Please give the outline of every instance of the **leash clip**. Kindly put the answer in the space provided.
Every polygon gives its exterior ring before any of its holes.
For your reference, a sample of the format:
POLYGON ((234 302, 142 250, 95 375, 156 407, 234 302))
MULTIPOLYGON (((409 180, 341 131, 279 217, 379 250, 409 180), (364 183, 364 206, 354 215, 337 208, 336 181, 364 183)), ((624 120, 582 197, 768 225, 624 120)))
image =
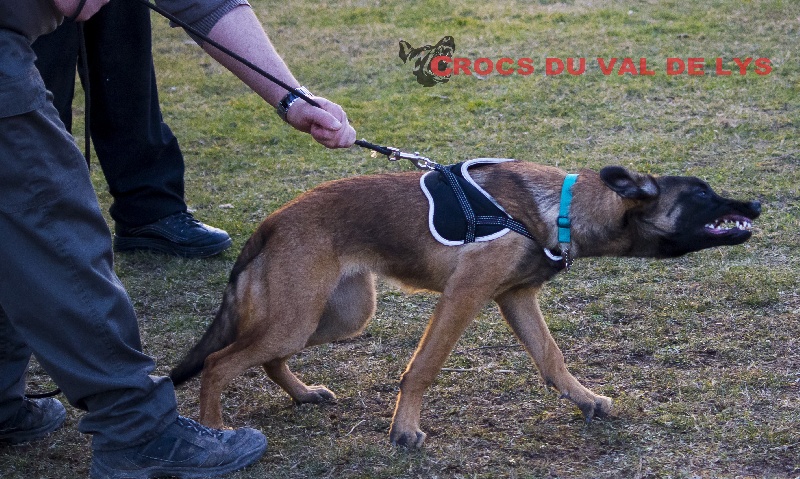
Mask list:
POLYGON ((406 153, 394 147, 385 147, 392 152, 388 156, 389 161, 397 161, 403 159, 411 161, 415 166, 417 168, 423 170, 435 170, 436 163, 426 157, 421 156, 418 152, 413 153, 406 153))

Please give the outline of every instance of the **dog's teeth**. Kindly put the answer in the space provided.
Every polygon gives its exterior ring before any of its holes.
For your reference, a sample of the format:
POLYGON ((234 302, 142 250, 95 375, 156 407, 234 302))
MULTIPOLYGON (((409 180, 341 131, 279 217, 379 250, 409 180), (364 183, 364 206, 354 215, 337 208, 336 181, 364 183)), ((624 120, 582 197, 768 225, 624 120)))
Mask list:
POLYGON ((752 228, 752 223, 748 220, 718 219, 705 225, 705 228, 709 229, 718 230, 730 230, 732 229, 749 230, 752 228))

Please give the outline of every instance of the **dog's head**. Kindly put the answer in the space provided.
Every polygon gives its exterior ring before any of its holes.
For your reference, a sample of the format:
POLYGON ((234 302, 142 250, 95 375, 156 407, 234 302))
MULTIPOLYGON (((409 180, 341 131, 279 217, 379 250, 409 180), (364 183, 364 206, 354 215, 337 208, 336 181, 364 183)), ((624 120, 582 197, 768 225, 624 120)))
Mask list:
MULTIPOLYGON (((412 47, 409 43, 403 40, 399 42, 400 47, 399 56, 404 63, 413 62, 413 73, 417 79, 418 83, 426 87, 430 87, 440 83, 444 83, 449 81, 451 75, 442 76, 436 75, 432 72, 431 63, 433 59, 442 56, 451 58, 455 50, 455 43, 453 37, 449 36, 444 36, 435 46, 427 45, 417 48, 412 47)), ((439 71, 443 71, 448 67, 444 62, 440 62, 439 71)))
POLYGON ((587 217, 577 222, 581 224, 588 220, 595 235, 605 236, 612 250, 603 252, 602 238, 595 238, 595 245, 581 245, 582 255, 591 254, 591 249, 599 249, 596 253, 605 254, 662 258, 674 257, 712 247, 742 244, 751 237, 752 222, 760 215, 762 205, 757 201, 740 201, 719 196, 705 181, 695 177, 675 176, 655 177, 632 172, 618 166, 602 168, 598 176, 602 186, 593 184, 592 188, 605 188, 610 191, 593 191, 594 198, 584 198, 595 210, 592 214, 601 216, 592 220, 587 217))

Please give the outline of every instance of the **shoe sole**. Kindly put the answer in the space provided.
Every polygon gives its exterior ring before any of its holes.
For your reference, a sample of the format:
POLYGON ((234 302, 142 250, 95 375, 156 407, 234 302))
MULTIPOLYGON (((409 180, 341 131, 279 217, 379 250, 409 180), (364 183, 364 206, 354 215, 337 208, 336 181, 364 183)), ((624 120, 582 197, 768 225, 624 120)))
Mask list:
POLYGON ((173 465, 169 466, 155 466, 132 471, 116 471, 93 460, 90 472, 90 479, 150 479, 162 477, 176 477, 182 479, 194 479, 211 478, 239 471, 251 465, 261 458, 267 448, 267 442, 265 437, 263 443, 258 447, 238 458, 235 462, 225 465, 213 467, 196 467, 190 468, 173 465))
POLYGON ((150 238, 122 237, 115 235, 113 245, 115 252, 150 251, 187 258, 204 258, 214 256, 223 252, 231 246, 232 240, 229 238, 219 243, 203 246, 182 246, 176 243, 165 240, 150 238))

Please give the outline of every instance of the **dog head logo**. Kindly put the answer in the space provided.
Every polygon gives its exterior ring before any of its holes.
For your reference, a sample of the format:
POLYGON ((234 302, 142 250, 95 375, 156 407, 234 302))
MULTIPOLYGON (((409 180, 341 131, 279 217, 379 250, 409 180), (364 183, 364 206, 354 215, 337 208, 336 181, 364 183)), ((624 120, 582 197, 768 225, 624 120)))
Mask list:
MULTIPOLYGON (((434 58, 442 56, 451 58, 455 50, 455 43, 453 37, 449 36, 444 36, 435 46, 427 45, 417 48, 412 47, 409 43, 403 40, 399 42, 400 47, 399 54, 400 59, 405 63, 413 63, 413 73, 417 79, 418 83, 426 87, 430 87, 440 83, 444 83, 449 81, 451 75, 441 76, 433 74, 431 67, 431 63, 434 58)), ((447 65, 439 65, 441 70, 445 69, 447 65)))

